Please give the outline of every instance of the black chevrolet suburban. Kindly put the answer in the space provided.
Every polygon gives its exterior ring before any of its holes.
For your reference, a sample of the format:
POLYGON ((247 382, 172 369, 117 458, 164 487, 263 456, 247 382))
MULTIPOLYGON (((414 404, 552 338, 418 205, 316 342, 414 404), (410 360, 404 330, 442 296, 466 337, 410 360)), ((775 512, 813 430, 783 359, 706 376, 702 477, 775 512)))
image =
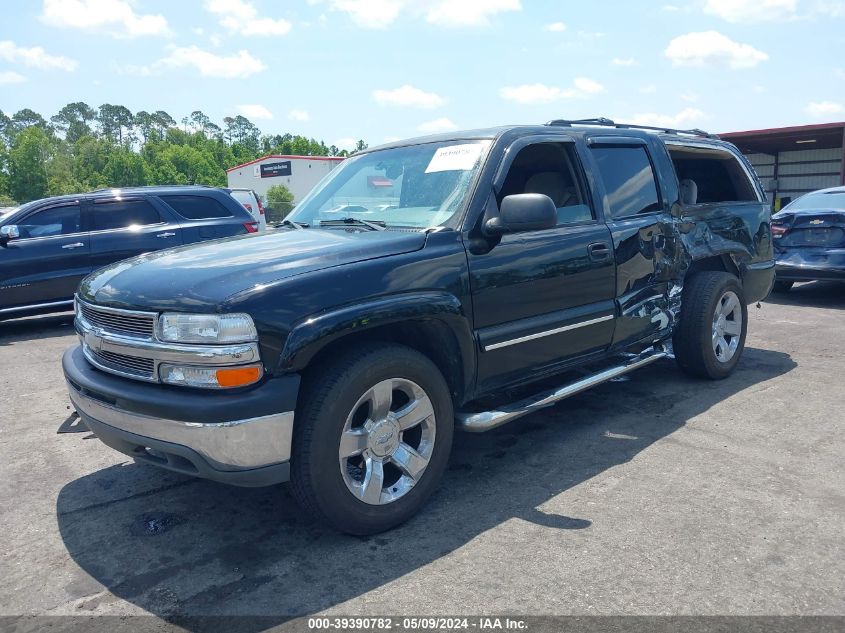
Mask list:
POLYGON ((751 167, 735 147, 703 132, 647 129, 596 119, 453 133, 394 143, 357 154, 338 167, 299 204, 280 231, 152 253, 99 270, 83 280, 76 297, 76 327, 81 343, 64 353, 63 366, 73 404, 88 427, 106 444, 142 462, 227 483, 252 487, 289 481, 300 504, 339 529, 359 535, 386 530, 413 516, 431 495, 446 467, 455 428, 483 432, 656 360, 672 356, 691 375, 712 379, 727 378, 741 357, 746 336, 748 304, 768 296, 774 277, 769 206, 751 167))

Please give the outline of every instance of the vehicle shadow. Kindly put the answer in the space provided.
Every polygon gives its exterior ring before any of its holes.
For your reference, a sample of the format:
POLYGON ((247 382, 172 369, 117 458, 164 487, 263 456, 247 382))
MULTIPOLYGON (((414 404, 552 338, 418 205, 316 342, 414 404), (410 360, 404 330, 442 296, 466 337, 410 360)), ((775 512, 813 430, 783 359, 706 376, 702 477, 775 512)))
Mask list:
POLYGON ((8 345, 20 342, 65 336, 73 334, 73 323, 74 315, 71 311, 66 313, 28 317, 12 320, 0 321, 0 345, 8 345))
POLYGON ((839 309, 845 309, 845 283, 829 281, 818 281, 807 283, 802 283, 794 286, 787 292, 773 293, 764 301, 778 305, 784 305, 839 309))
POLYGON ((238 622, 236 630, 257 631, 343 603, 434 562, 509 519, 523 520, 561 531, 590 529, 594 517, 550 514, 539 509, 546 501, 610 468, 623 464, 722 400, 792 370, 797 364, 785 353, 749 347, 734 377, 716 383, 685 378, 668 359, 629 375, 631 380, 609 383, 483 435, 457 434, 451 464, 437 494, 418 517, 390 532, 366 539, 342 535, 304 518, 284 488, 240 489, 174 475, 140 464, 112 466, 72 481, 61 490, 57 502, 57 520, 61 536, 72 559, 96 581, 83 590, 67 587, 69 596, 76 592, 80 609, 92 609, 114 598, 100 591, 100 584, 113 595, 193 631, 202 630, 205 618, 221 616, 255 616, 238 622))

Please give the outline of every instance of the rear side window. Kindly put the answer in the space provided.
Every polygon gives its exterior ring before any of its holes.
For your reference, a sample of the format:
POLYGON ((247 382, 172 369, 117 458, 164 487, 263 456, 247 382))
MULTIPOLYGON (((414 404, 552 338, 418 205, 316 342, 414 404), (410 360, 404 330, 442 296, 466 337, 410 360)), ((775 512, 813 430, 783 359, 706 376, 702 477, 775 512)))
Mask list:
POLYGON ((685 204, 698 204, 728 202, 759 201, 754 186, 736 156, 727 151, 713 148, 686 147, 669 145, 667 147, 678 177, 682 189, 690 199, 684 200, 685 204))
POLYGON ((597 163, 600 175, 604 183, 612 219, 659 211, 660 205, 654 172, 645 148, 641 146, 598 146, 592 148, 593 155, 597 163))
POLYGON ((220 218, 232 217, 233 213, 219 202, 211 197, 199 196, 188 196, 179 195, 175 196, 160 196, 160 199, 170 206, 181 216, 185 218, 194 220, 220 218))
POLYGON ((28 216, 19 223, 18 227, 22 238, 32 238, 74 234, 81 231, 81 216, 79 204, 55 207, 37 212, 28 216))
POLYGON ((121 229, 136 226, 141 226, 158 224, 162 221, 158 212, 148 203, 142 200, 117 200, 100 203, 96 202, 93 206, 93 231, 121 229))

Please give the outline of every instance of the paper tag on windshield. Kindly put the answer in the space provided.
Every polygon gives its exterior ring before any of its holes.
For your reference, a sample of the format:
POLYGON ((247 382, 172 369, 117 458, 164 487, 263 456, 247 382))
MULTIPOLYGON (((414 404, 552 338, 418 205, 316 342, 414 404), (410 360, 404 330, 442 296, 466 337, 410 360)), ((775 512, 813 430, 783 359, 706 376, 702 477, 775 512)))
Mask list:
POLYGON ((470 143, 439 148, 435 153, 425 171, 425 173, 459 170, 463 171, 472 169, 478 160, 483 148, 483 144, 479 143, 470 143))

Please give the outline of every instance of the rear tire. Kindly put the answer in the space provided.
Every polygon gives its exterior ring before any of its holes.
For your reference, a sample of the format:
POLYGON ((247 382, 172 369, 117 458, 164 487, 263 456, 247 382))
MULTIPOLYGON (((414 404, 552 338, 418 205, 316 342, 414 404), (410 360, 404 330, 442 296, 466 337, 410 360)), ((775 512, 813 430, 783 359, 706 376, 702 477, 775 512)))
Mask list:
POLYGON ((686 281, 683 289, 680 321, 673 337, 673 348, 678 365, 687 373, 693 376, 717 380, 725 378, 731 374, 739 361, 744 347, 747 329, 747 309, 741 283, 735 276, 724 272, 705 271, 697 274, 686 281))
POLYGON ((773 292, 781 293, 785 293, 789 291, 793 286, 794 282, 790 281, 774 281, 773 292))
POLYGON ((333 360, 312 369, 305 379, 294 426, 291 480, 293 494, 302 507, 339 530, 356 535, 370 535, 390 529, 406 521, 419 511, 435 490, 447 466, 454 429, 454 416, 449 388, 439 370, 430 359, 413 349, 396 344, 375 344, 365 348, 353 348, 333 360))

